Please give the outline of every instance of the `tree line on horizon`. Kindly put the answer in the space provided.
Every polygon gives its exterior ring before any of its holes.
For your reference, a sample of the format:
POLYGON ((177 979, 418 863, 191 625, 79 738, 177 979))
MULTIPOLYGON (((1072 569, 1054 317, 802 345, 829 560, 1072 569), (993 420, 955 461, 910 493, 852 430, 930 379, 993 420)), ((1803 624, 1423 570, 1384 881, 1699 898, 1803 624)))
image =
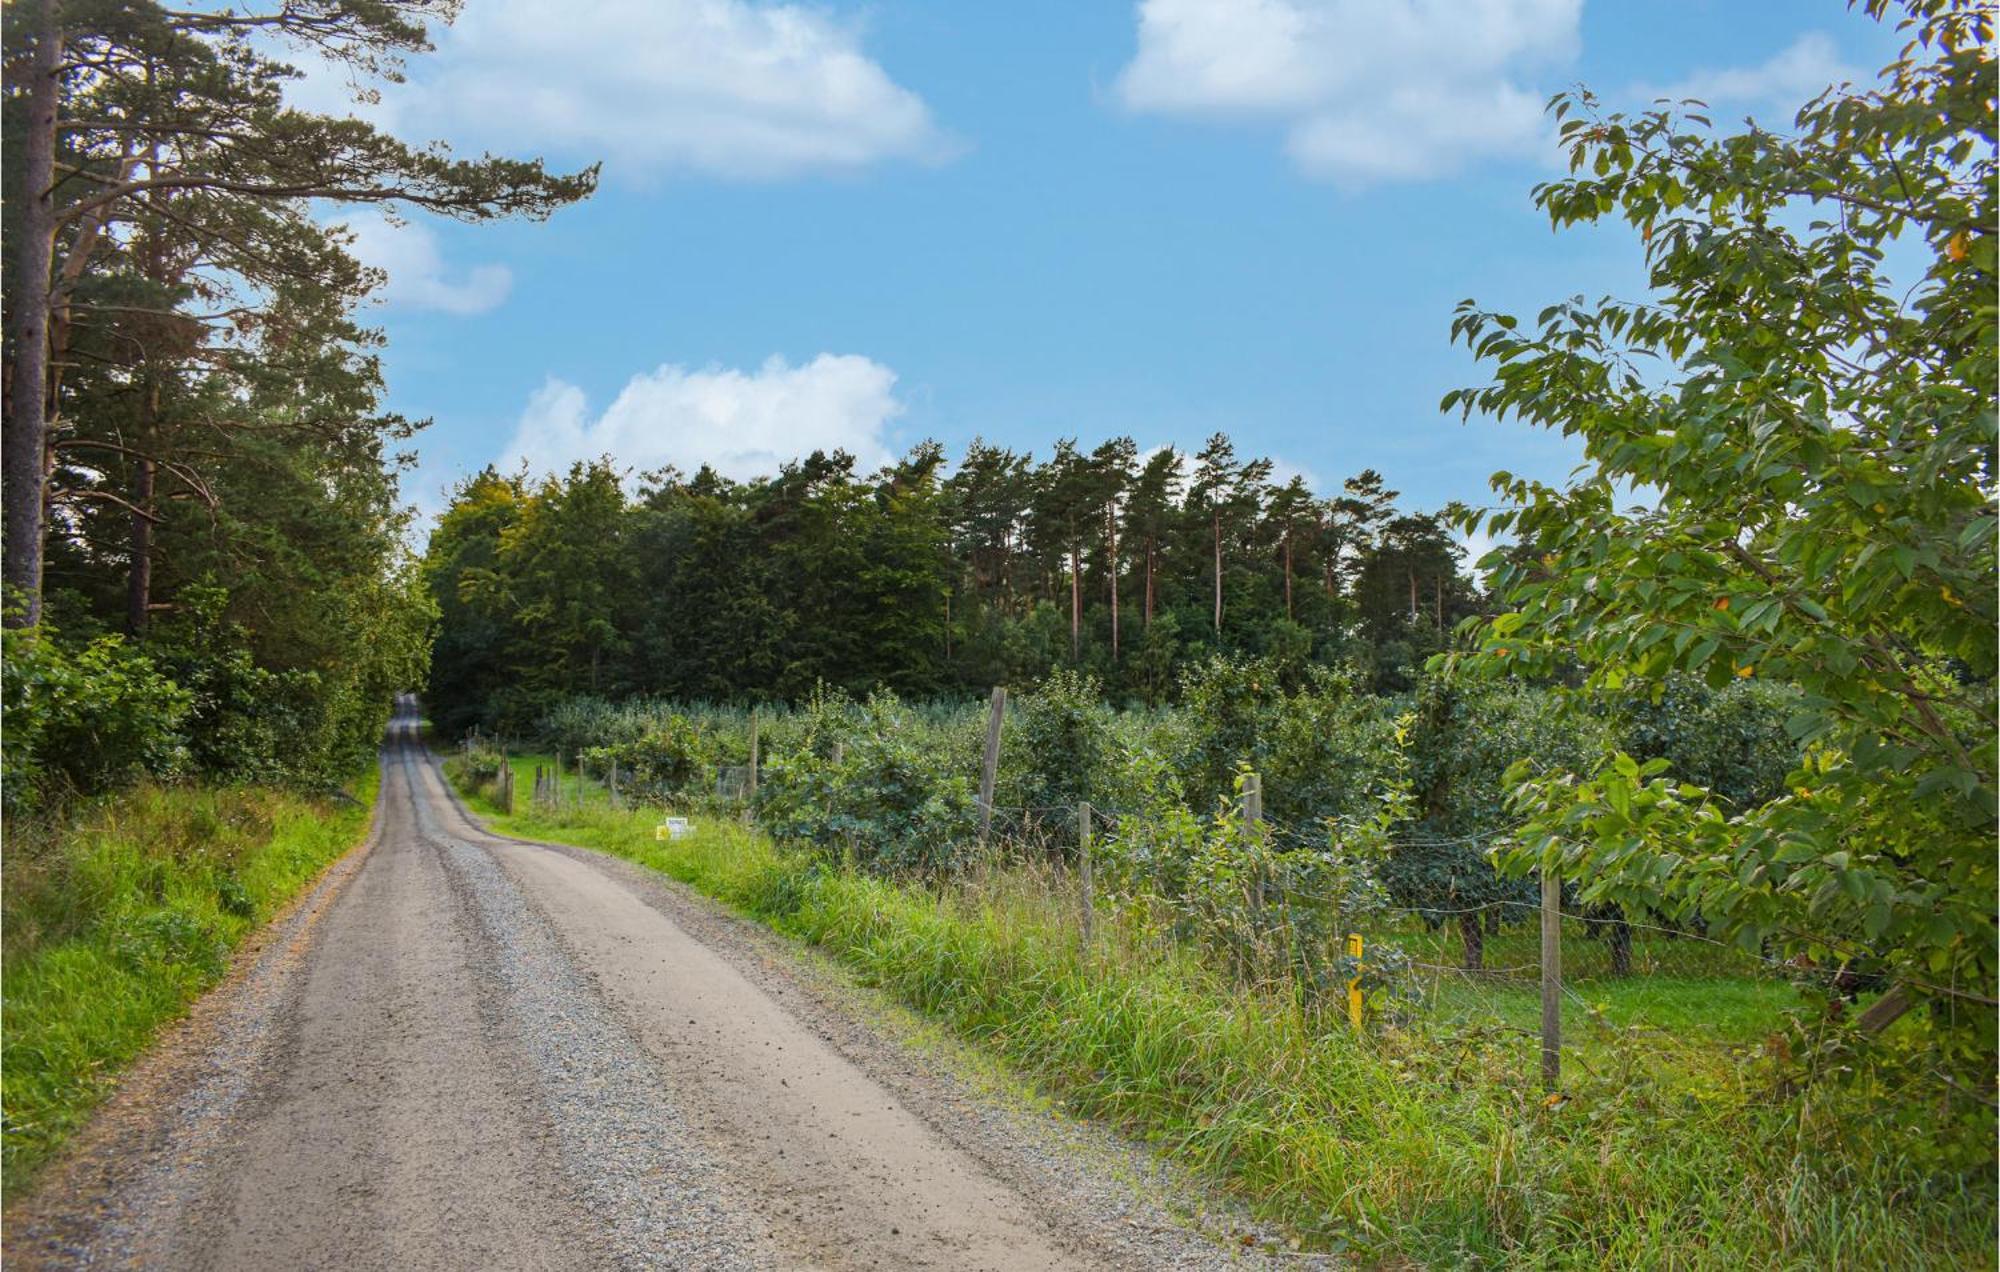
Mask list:
POLYGON ((1115 699, 1153 704, 1172 699, 1184 668, 1215 653, 1267 656, 1284 666, 1345 662, 1376 689, 1408 689, 1414 670, 1482 600, 1443 513, 1402 512, 1380 473, 1365 470, 1324 495, 1297 476, 1275 480, 1270 460, 1245 456, 1220 432, 1191 455, 1169 447, 1142 454, 1130 437, 1116 437, 1089 451, 1064 438, 1042 457, 975 439, 954 468, 940 444, 926 441, 874 473, 859 473, 852 455, 816 451, 769 477, 737 482, 706 467, 690 476, 667 468, 629 483, 608 457, 540 477, 488 468, 458 484, 430 539, 422 572, 441 617, 428 690, 440 724, 527 731, 549 704, 569 696, 658 696, 687 701, 799 701, 822 685, 860 692, 884 686, 908 697, 964 696, 1068 666, 1089 670, 1115 699))

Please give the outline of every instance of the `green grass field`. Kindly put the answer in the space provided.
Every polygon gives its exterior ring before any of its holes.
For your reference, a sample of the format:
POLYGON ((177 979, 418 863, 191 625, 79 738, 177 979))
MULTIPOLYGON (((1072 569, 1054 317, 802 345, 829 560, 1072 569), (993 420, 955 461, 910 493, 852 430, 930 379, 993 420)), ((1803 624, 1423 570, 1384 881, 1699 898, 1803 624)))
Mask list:
POLYGON ((1350 1250, 1370 1266, 1673 1267, 1989 1267, 1995 1262, 1991 1174, 1918 1165, 1909 1131, 1850 1125, 1837 1088, 1779 1101, 1740 1041, 1775 1026, 1789 990, 1766 983, 1643 977, 1584 989, 1564 1102, 1546 1103, 1535 1074, 1535 1042, 1512 1022, 1536 1018, 1534 989, 1461 983, 1435 992, 1479 998, 1422 1007, 1357 1039, 1337 1014, 1302 1010, 1296 1000, 1242 989, 1199 958, 1137 937, 1107 912, 1088 955, 1075 937, 1076 896, 1058 876, 1011 868, 939 892, 855 874, 780 848, 736 818, 695 815, 696 833, 678 841, 655 839, 659 810, 613 810, 600 796, 554 812, 529 806, 535 756, 515 757, 517 812, 503 817, 483 793, 468 792, 469 803, 501 832, 600 849, 670 875, 782 931, 824 948, 861 977, 995 1055, 1081 1114, 1105 1119, 1200 1171, 1323 1248, 1350 1250))
POLYGON ((4 867, 4 1057, 0 1064, 0 1098, 4 1098, 4 1190, 18 1196, 109 1091, 123 1068, 225 973, 233 949, 365 834, 378 778, 373 768, 349 787, 360 805, 257 788, 142 787, 89 804, 61 830, 10 830, 4 867))

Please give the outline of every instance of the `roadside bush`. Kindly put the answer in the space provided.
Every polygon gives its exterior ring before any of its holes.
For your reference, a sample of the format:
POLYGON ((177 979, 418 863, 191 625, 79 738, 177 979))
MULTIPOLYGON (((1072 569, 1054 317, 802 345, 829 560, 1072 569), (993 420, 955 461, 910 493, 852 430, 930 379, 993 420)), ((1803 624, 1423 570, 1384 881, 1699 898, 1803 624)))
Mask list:
POLYGON ((447 757, 446 764, 455 780, 461 780, 477 788, 483 788, 498 782, 505 762, 502 752, 488 747, 476 746, 468 750, 461 750, 447 757))
POLYGON ((705 792, 709 768, 716 758, 716 746, 707 729, 683 714, 668 712, 653 719, 628 740, 590 747, 581 752, 588 767, 602 772, 615 762, 621 769, 621 781, 633 794, 666 800, 705 792))
POLYGON ((1008 725, 1003 757, 1011 779, 1009 792, 1027 811, 1027 818, 1064 849, 1073 852, 1076 842, 1075 816, 1070 811, 1082 800, 1104 801, 1113 748, 1111 713, 1103 703, 1101 684, 1091 675, 1060 669, 1051 672, 1034 690, 1022 695, 1008 725))
MULTIPOLYGON (((1147 792, 1136 811, 1119 819, 1097 854, 1110 897, 1138 928, 1168 934, 1217 958, 1244 982, 1296 988, 1309 1004, 1321 1001, 1359 974, 1369 990, 1380 995, 1397 985, 1406 961, 1390 946, 1370 948, 1365 969, 1346 954, 1347 934, 1376 928, 1390 901, 1378 875, 1389 816, 1343 828, 1328 824, 1317 839, 1276 833, 1270 823, 1249 824, 1239 800, 1248 769, 1239 770, 1232 797, 1218 800, 1208 816, 1197 815, 1183 802, 1177 781, 1155 758, 1136 757, 1134 771, 1147 792)), ((1394 790, 1376 792, 1388 808, 1398 807, 1394 790)))
POLYGON ((118 636, 101 636, 75 649, 65 648, 46 624, 38 629, 7 629, 4 634, 4 710, 6 745, 0 750, 6 811, 17 814, 37 807, 56 794, 101 792, 143 776, 168 777, 186 769, 189 758, 181 727, 191 708, 191 696, 162 672, 153 660, 118 636))
POLYGON ((1302 829, 1332 819, 1346 820, 1372 813, 1371 795, 1383 778, 1393 730, 1392 712, 1385 700, 1358 694, 1350 674, 1318 665, 1290 674, 1298 687, 1286 690, 1287 670, 1271 659, 1233 660, 1218 656, 1190 671, 1183 681, 1183 709, 1177 714, 1176 767, 1192 807, 1205 808, 1232 794, 1238 770, 1246 765, 1262 776, 1267 818, 1302 829))
POLYGON ((935 873, 956 868, 977 827, 973 782, 953 766, 950 755, 916 741, 910 713, 892 693, 882 692, 857 705, 839 696, 817 696, 804 712, 795 748, 770 759, 758 787, 757 813, 767 828, 781 841, 808 845, 825 856, 844 856, 861 867, 884 873, 935 873))

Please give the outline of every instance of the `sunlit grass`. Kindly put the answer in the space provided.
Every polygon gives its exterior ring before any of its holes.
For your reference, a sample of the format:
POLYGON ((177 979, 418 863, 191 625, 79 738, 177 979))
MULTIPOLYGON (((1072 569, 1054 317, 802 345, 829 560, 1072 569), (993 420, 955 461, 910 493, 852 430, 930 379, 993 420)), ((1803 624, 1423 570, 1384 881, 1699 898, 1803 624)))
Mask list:
POLYGON ((361 806, 258 788, 143 787, 96 801, 60 828, 11 826, 4 865, 4 1063, 0 1063, 0 1095, 4 1095, 4 1190, 12 1196, 23 1190, 109 1091, 121 1069, 225 972, 231 952, 250 929, 268 919, 364 833, 378 780, 373 768, 351 787, 361 806))

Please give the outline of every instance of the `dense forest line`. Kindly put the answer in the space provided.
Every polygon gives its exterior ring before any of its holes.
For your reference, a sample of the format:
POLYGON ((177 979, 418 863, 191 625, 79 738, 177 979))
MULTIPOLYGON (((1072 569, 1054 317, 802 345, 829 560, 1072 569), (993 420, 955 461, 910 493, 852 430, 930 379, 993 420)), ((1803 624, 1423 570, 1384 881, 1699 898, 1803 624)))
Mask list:
POLYGON ((467 220, 547 213, 590 192, 595 172, 557 177, 533 161, 456 159, 442 146, 411 146, 355 117, 298 110, 286 100, 293 51, 323 60, 365 85, 431 48, 425 26, 457 8, 434 0, 289 4, 252 18, 137 1, 113 5, 10 4, 5 25, 5 431, 6 797, 9 810, 48 807, 146 775, 327 783, 360 765, 380 735, 393 694, 422 678, 432 615, 404 544, 409 518, 398 497, 399 449, 422 425, 382 410, 381 336, 359 318, 385 278, 355 259, 339 205, 406 206, 467 220))
POLYGON ((940 445, 925 442, 874 474, 858 473, 850 455, 813 452, 769 478, 735 482, 710 471, 649 473, 630 491, 609 459, 538 478, 486 470, 459 485, 432 538, 422 571, 441 617, 428 699, 445 727, 529 731, 552 704, 572 695, 654 695, 686 701, 800 701, 822 684, 858 693, 882 686, 914 698, 983 694, 992 684, 1032 681, 1057 666, 1087 669, 1115 699, 1157 704, 1175 697, 1183 671, 1217 653, 1265 657, 1287 667, 1344 664, 1377 690, 1409 689, 1416 668, 1482 600, 1442 514, 1402 513, 1380 474, 1367 470, 1325 496, 1298 477, 1276 483, 1269 460, 1245 457, 1220 433, 1193 455, 1116 438, 1088 451, 1065 439, 1043 458, 975 440, 954 466, 940 445))

